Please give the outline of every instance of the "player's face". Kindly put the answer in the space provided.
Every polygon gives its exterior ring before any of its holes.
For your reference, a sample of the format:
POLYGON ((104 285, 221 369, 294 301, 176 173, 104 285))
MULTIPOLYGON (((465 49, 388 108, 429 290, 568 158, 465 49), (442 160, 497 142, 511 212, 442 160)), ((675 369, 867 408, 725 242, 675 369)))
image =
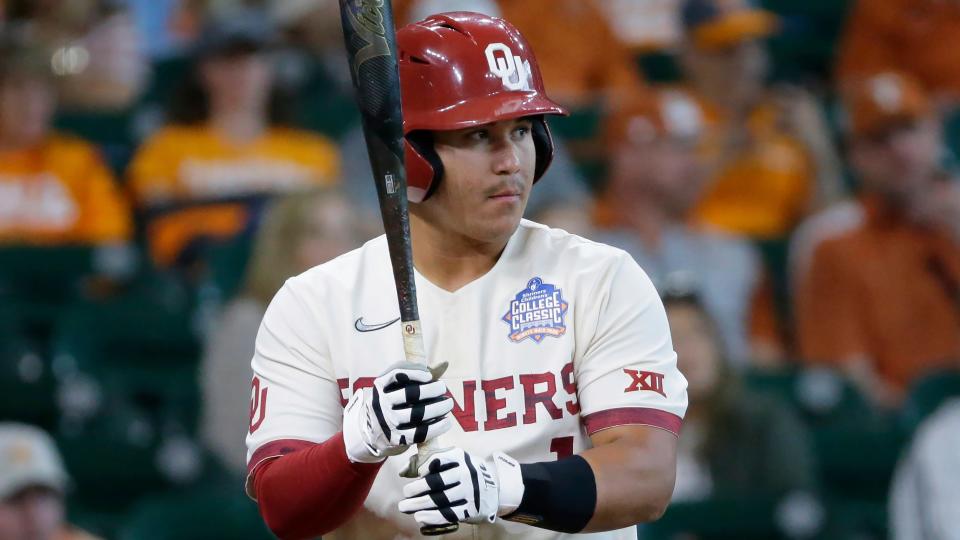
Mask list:
POLYGON ((523 214, 533 182, 536 159, 536 152, 531 133, 532 121, 528 119, 514 119, 461 130, 436 132, 434 139, 436 150, 444 166, 445 176, 433 196, 416 206, 414 211, 423 219, 461 236, 481 242, 497 242, 508 238, 516 229, 523 214))
POLYGON ((44 488, 28 488, 7 499, 0 502, 0 538, 14 540, 54 540, 63 524, 64 516, 64 510, 62 498, 54 492, 44 488))

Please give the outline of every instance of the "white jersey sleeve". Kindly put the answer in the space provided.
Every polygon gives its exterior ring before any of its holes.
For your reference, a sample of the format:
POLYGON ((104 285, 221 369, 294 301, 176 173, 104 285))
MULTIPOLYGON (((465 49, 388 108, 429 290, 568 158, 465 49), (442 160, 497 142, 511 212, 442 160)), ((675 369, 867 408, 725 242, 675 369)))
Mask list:
POLYGON ((687 405, 686 380, 678 369, 664 307, 650 279, 629 255, 623 252, 599 283, 591 299, 592 304, 582 316, 580 331, 586 335, 575 371, 583 422, 589 434, 621 425, 650 425, 678 434, 687 405))
POLYGON ((252 365, 253 371, 250 422, 247 438, 248 492, 249 479, 257 466, 265 461, 330 438, 342 429, 342 408, 338 383, 333 373, 323 333, 330 330, 317 324, 317 314, 311 312, 294 278, 286 283, 269 305, 258 332, 252 365))

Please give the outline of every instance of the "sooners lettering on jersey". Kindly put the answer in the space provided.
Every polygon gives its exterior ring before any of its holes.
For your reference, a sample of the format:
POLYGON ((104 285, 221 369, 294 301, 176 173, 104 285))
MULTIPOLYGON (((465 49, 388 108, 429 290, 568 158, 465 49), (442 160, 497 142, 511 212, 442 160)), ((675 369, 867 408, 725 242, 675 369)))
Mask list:
MULTIPOLYGON (((649 425, 677 433, 686 407, 686 382, 678 371, 663 307, 650 281, 632 259, 622 251, 524 220, 489 273, 456 291, 442 290, 418 274, 416 280, 423 333, 429 359, 450 363, 443 377, 455 402, 456 426, 441 442, 484 457, 501 450, 522 462, 553 460, 591 447, 590 434, 621 425, 649 425), (637 391, 624 391, 635 383, 637 391)), ((260 330, 252 364, 257 379, 251 407, 252 429, 247 439, 249 467, 303 445, 303 441, 320 442, 341 431, 342 409, 349 397, 403 357, 400 324, 391 324, 398 312, 386 241, 381 237, 352 252, 290 280, 271 303, 260 330)), ((396 510, 403 484, 398 475, 408 462, 406 455, 387 458, 361 513, 340 531, 345 536, 375 538, 386 526, 392 536, 416 536, 416 522, 396 510)), ((518 535, 535 538, 564 538, 568 535, 501 521, 484 526, 483 538, 506 538, 518 535)), ((598 538, 636 538, 632 529, 600 534, 598 538)), ((460 529, 471 538, 469 526, 460 529)))

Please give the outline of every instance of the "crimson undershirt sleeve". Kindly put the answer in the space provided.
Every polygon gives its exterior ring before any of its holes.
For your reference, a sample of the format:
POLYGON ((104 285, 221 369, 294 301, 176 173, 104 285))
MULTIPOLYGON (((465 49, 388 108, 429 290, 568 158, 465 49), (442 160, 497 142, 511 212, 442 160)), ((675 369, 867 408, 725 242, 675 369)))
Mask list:
POLYGON ((261 514, 268 527, 281 539, 313 538, 333 531, 345 523, 360 509, 382 464, 352 463, 346 455, 342 432, 322 443, 310 444, 293 452, 262 463, 254 471, 253 483, 261 514))

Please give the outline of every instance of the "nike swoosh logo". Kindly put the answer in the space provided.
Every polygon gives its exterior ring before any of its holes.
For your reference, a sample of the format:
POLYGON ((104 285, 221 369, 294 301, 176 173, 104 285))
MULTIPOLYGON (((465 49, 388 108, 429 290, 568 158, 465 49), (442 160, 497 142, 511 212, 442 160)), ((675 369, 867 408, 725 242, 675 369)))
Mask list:
POLYGON ((362 316, 355 321, 355 329, 360 332, 371 332, 383 329, 388 327, 400 320, 400 317, 384 323, 376 324, 369 325, 364 323, 362 316))

